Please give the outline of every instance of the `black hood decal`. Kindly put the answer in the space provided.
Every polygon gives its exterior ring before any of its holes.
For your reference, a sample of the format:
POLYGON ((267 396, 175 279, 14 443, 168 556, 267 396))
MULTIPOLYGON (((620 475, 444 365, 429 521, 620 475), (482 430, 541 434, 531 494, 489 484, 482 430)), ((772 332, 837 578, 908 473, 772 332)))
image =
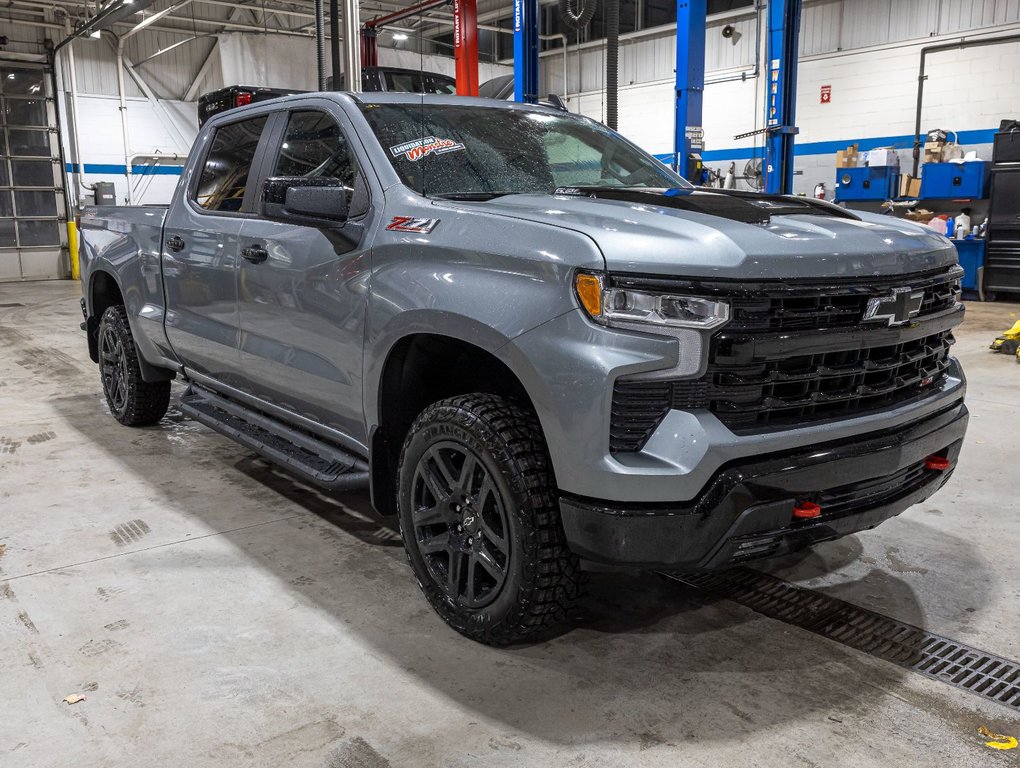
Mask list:
POLYGON ((743 191, 702 188, 645 189, 606 187, 568 187, 556 189, 555 195, 621 201, 690 211, 750 224, 767 225, 774 215, 820 215, 854 219, 859 218, 844 209, 814 198, 762 194, 743 191))

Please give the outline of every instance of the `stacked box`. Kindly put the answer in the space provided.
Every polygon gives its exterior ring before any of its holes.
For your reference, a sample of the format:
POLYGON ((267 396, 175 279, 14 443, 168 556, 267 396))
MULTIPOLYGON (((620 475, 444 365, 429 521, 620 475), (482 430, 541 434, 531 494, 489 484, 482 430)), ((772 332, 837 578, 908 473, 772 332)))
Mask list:
POLYGON ((844 150, 839 150, 836 154, 836 168, 848 168, 857 167, 859 157, 857 144, 853 144, 844 150))

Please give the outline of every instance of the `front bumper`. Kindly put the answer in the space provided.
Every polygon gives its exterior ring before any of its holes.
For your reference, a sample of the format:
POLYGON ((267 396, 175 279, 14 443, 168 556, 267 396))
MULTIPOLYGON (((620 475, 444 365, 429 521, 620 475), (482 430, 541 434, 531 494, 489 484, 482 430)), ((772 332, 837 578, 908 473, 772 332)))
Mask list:
POLYGON ((968 421, 968 410, 961 400, 937 413, 903 427, 768 455, 751 461, 739 460, 725 465, 693 500, 675 504, 603 502, 565 494, 560 501, 562 521, 571 550, 584 559, 605 564, 686 571, 714 569, 756 558, 769 557, 873 527, 930 496, 944 484, 952 472, 925 469, 925 459, 935 454, 949 459, 955 467, 968 421), (809 500, 822 506, 821 517, 802 520, 793 518, 793 505, 809 500))

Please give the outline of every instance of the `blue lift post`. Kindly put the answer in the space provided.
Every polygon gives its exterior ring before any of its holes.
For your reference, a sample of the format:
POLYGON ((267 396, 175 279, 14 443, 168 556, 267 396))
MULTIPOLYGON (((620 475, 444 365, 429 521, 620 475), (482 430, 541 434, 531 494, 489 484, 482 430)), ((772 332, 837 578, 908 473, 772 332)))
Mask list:
POLYGON ((539 86, 539 0, 515 0, 514 5, 514 100, 518 102, 537 103, 539 86))
MULTIPOLYGON (((675 123, 673 169, 682 175, 687 174, 687 159, 691 153, 699 153, 704 149, 703 114, 703 98, 705 74, 705 49, 707 0, 677 0, 677 35, 675 81, 675 123)), ((694 183, 699 183, 699 179, 690 179, 694 183)))
POLYGON ((800 22, 802 0, 768 0, 766 12, 768 21, 766 83, 767 108, 764 180, 766 194, 792 194, 794 165, 794 137, 798 131, 795 125, 795 114, 800 22))

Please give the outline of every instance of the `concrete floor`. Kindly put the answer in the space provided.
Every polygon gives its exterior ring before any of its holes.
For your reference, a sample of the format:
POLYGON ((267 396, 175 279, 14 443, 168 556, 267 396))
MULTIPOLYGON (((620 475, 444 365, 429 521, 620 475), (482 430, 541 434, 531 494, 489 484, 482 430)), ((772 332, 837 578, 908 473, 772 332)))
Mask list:
MULTIPOLYGON (((419 594, 391 523, 375 518, 363 493, 331 498, 310 490, 173 410, 158 428, 122 428, 109 417, 81 332, 76 283, 0 284, 0 634, 0 766, 41 766, 426 766, 1017 765, 1018 752, 991 751, 977 727, 1020 736, 1020 717, 1006 708, 657 577, 595 577, 579 624, 546 643, 500 651, 471 643, 444 627, 419 594), (75 692, 87 697, 73 706, 61 701, 75 692)), ((940 494, 879 528, 764 567, 780 576, 1013 659, 1020 658, 1016 468, 1020 463, 1019 365, 985 350, 993 335, 1011 324, 1018 306, 973 304, 956 346, 970 377, 971 428, 956 476, 940 494)))

